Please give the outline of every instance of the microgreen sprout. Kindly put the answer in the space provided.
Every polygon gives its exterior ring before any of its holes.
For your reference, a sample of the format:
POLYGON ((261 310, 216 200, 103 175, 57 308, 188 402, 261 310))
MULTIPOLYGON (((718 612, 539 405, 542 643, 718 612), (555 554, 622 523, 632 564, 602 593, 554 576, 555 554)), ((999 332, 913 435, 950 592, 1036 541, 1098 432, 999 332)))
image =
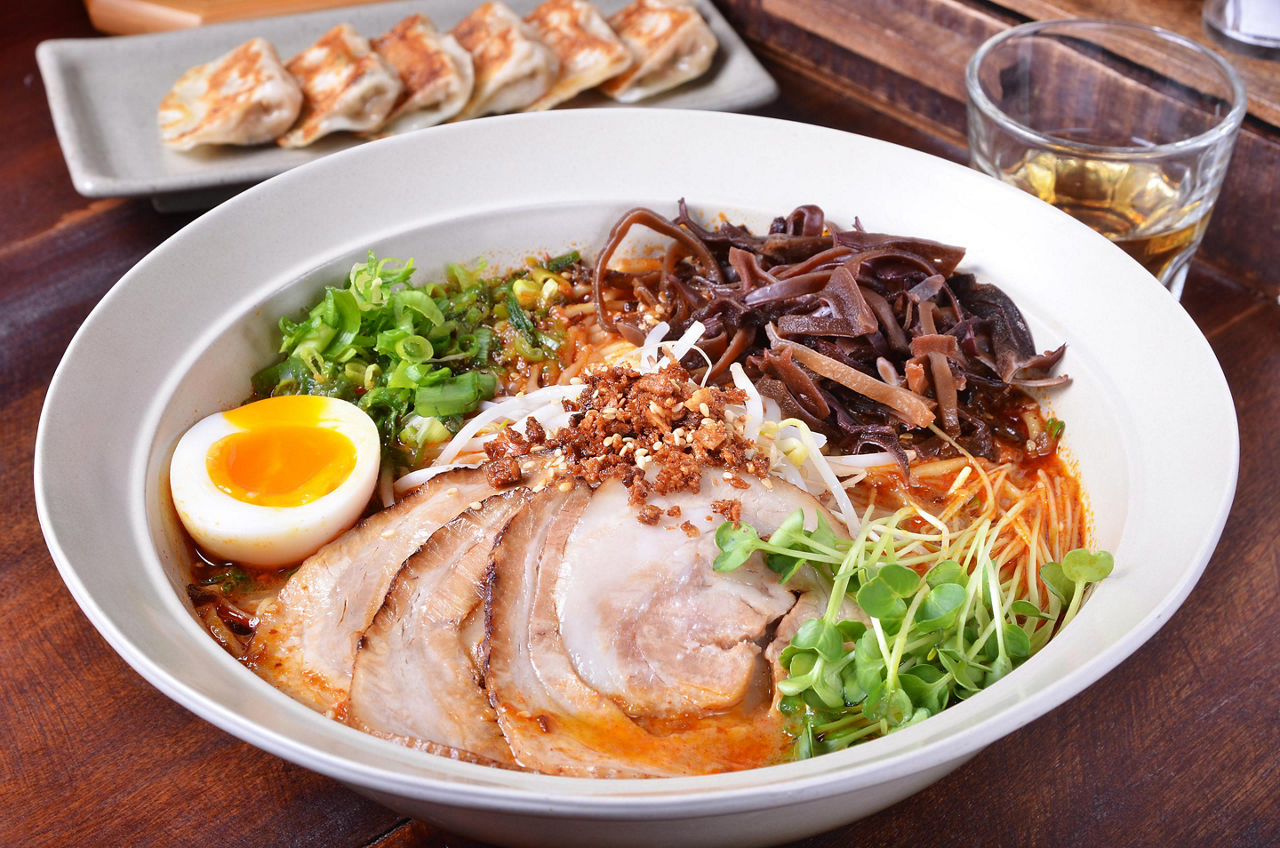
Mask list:
POLYGON ((838 750, 909 726, 998 681, 1027 659, 1076 613, 1087 586, 1107 576, 1114 565, 1110 554, 1077 549, 1040 568, 1040 578, 1050 591, 1044 606, 1029 599, 1032 585, 1021 566, 1002 571, 992 554, 998 530, 986 517, 959 531, 912 503, 882 517, 865 516, 853 540, 840 539, 820 514, 807 530, 804 511, 795 512, 765 539, 750 524, 726 522, 717 529, 715 571, 733 571, 758 551, 784 584, 806 568, 831 590, 825 613, 802 623, 778 657, 788 675, 778 683, 781 711, 791 719, 797 758, 838 750), (924 534, 907 528, 921 526, 933 528, 924 534))

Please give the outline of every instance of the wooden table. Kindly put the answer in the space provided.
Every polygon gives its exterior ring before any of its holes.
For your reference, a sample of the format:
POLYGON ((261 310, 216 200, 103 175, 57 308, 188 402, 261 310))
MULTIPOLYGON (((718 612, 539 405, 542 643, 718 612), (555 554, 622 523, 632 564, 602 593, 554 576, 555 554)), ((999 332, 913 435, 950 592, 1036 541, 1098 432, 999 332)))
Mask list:
MULTIPOLYGON (((93 34, 77 0, 0 6, 0 114, 6 118, 0 176, 0 484, 5 500, 0 549, 0 845, 455 846, 474 844, 404 818, 320 777, 257 750, 203 722, 155 691, 121 661, 89 624, 61 583, 43 541, 33 506, 32 457, 37 421, 48 380, 77 326, 119 276, 190 218, 157 214, 146 201, 82 199, 71 187, 53 131, 32 51, 45 38, 93 34)), ((1147 645, 1085 693, 991 746, 945 780, 870 819, 801 843, 806 846, 1045 845, 1262 846, 1280 844, 1280 661, 1274 648, 1280 628, 1280 563, 1275 540, 1280 521, 1280 442, 1273 433, 1280 416, 1280 308, 1245 285, 1196 266, 1183 303, 1213 344, 1236 399, 1243 453, 1237 499, 1216 554, 1189 600, 1147 645)), ((959 159, 964 153, 774 64, 784 96, 765 112, 875 135, 959 159)), ((1187 445, 1185 455, 1168 458, 1196 474, 1196 445, 1187 445)), ((86 428, 111 410, 85 409, 86 428)))

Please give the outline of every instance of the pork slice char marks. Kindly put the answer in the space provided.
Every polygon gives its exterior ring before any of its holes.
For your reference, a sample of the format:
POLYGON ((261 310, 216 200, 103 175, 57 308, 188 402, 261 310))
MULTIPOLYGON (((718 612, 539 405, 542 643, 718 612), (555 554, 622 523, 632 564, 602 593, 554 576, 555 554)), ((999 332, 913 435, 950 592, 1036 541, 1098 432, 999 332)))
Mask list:
POLYGON ((395 504, 369 517, 307 559, 285 585, 275 600, 260 611, 260 621, 246 655, 246 662, 264 679, 318 711, 340 716, 345 709, 358 642, 385 599, 392 580, 406 559, 427 541, 430 535, 469 507, 497 492, 482 469, 461 468, 438 474, 395 504))
POLYGON ((477 608, 482 608, 495 543, 513 517, 528 502, 528 489, 517 489, 489 497, 476 509, 469 509, 435 532, 398 572, 382 606, 365 632, 355 659, 347 721, 356 728, 431 753, 487 764, 514 766, 510 753, 482 687, 475 640, 483 638, 483 632, 465 628, 477 608))
MULTIPOLYGON (((486 689, 518 765, 545 773, 590 777, 676 776, 751 768, 782 760, 788 746, 780 714, 769 704, 767 675, 761 675, 760 645, 769 624, 786 613, 795 599, 761 565, 749 566, 736 577, 710 574, 710 560, 680 528, 617 521, 626 511, 625 490, 614 480, 591 493, 579 487, 567 496, 545 491, 512 521, 494 552, 494 575, 488 609, 489 643, 486 689), (722 631, 698 618, 712 610, 732 612, 722 631), (732 666, 731 673, 696 667, 714 661, 732 666), (636 692, 619 688, 617 679, 643 685, 636 692), (692 571, 708 572, 710 581, 689 576, 692 571), (754 699, 747 694, 752 685, 761 689, 754 699)), ((762 532, 770 532, 789 511, 781 509, 777 522, 762 525, 762 532)))

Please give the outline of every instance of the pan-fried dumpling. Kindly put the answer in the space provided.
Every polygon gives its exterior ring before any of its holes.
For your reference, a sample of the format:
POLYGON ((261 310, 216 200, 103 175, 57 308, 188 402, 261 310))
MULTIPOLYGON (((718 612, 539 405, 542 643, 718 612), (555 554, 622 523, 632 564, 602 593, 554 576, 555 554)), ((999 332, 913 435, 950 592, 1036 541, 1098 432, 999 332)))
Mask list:
POLYGON ((609 24, 632 51, 635 62, 632 68, 599 86, 604 93, 621 102, 631 103, 660 93, 701 75, 709 68, 717 48, 716 38, 695 7, 684 0, 635 0, 609 18, 609 24))
POLYGON ((215 60, 192 68, 180 77, 161 103, 158 116, 163 143, 178 150, 189 150, 201 144, 253 145, 270 141, 290 127, 298 116, 302 101, 301 89, 282 64, 273 46, 263 38, 254 38, 215 60))
POLYGON ((449 119, 459 112, 466 103, 473 89, 474 74, 471 56, 452 35, 439 33, 428 18, 419 13, 403 20, 387 33, 371 41, 374 50, 398 71, 404 92, 383 128, 385 132, 399 132, 431 126, 449 119))
POLYGON ((526 109, 532 111, 550 108, 626 70, 632 63, 631 52, 612 30, 595 7, 585 0, 546 0, 525 19, 535 30, 540 40, 555 52, 560 62, 560 74, 550 90, 526 109))
POLYGON ((339 130, 370 131, 382 125, 399 97, 402 87, 397 71, 372 50, 368 40, 358 35, 350 25, 341 24, 323 35, 312 45, 290 60, 286 67, 301 85, 304 97, 301 113, 296 124, 278 142, 285 147, 302 147, 325 135, 339 130))
POLYGON ((550 88, 559 73, 559 61, 553 51, 538 39, 533 29, 503 3, 492 0, 477 8, 457 25, 452 32, 459 43, 471 53, 475 67, 475 86, 469 101, 457 117, 461 119, 520 110, 542 97, 550 88))

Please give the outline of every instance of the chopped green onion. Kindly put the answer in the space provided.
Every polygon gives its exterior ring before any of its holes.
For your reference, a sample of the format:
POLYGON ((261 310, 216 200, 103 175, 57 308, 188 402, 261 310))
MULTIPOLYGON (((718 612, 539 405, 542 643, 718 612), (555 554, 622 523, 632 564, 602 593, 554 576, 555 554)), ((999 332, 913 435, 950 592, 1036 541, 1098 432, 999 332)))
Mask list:
POLYGON ((518 278, 512 282, 512 292, 520 306, 530 308, 536 306, 539 298, 540 289, 537 283, 529 278, 518 278))
POLYGON ((433 354, 432 344, 425 338, 419 335, 408 335, 396 342, 394 348, 397 355, 410 362, 419 363, 431 358, 433 354))
MULTIPOLYGON (((366 261, 352 267, 345 287, 327 287, 318 302, 296 321, 286 316, 279 319, 281 360, 257 372, 252 379, 255 395, 310 394, 338 397, 356 403, 375 419, 387 450, 406 449, 402 460, 416 466, 426 445, 449 439, 466 416, 497 391, 499 372, 519 361, 539 362, 553 356, 561 345, 562 332, 548 315, 545 280, 554 286, 544 265, 506 277, 482 278, 484 263, 446 265, 444 281, 412 286, 413 260, 377 259, 371 252, 366 261), (506 321, 516 332, 507 350, 496 344, 506 321)), ((557 258, 559 271, 579 260, 576 252, 557 258)))
POLYGON ((546 270, 557 275, 580 261, 580 254, 578 250, 574 250, 553 258, 544 263, 546 270))
POLYGON ((475 408, 480 401, 492 398, 498 381, 491 374, 477 371, 470 371, 439 383, 422 388, 415 394, 415 407, 421 415, 441 417, 462 414, 475 408))
POLYGON ((525 336, 532 346, 538 343, 536 326, 522 307, 513 291, 508 293, 506 306, 509 319, 512 325, 525 336))

